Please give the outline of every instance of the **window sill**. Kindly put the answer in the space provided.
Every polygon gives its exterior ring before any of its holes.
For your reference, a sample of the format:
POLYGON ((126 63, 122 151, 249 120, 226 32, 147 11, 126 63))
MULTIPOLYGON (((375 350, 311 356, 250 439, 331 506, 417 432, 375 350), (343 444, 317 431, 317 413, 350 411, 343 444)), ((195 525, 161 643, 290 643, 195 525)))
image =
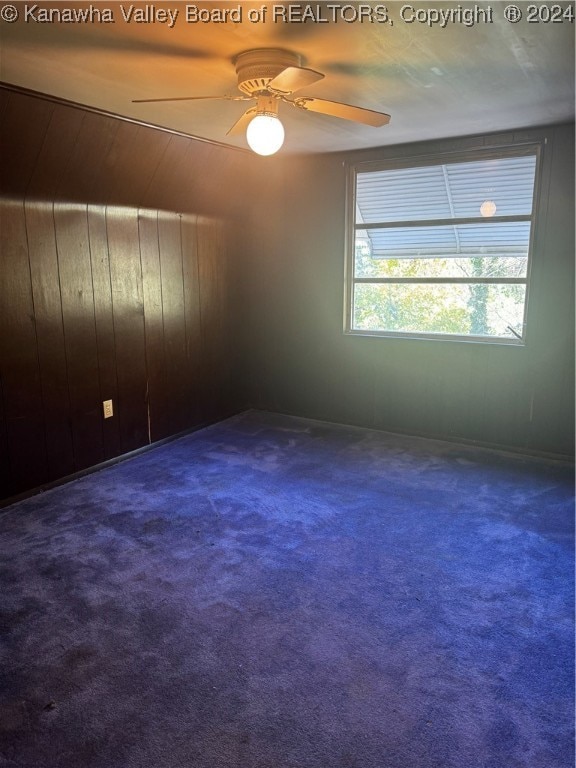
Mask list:
POLYGON ((526 343, 524 339, 512 339, 496 337, 472 336, 451 334, 431 333, 430 334, 411 332, 401 332, 366 330, 345 330, 343 335, 348 336, 421 341, 444 341, 462 343, 486 345, 486 344, 493 345, 515 347, 525 347, 526 343))

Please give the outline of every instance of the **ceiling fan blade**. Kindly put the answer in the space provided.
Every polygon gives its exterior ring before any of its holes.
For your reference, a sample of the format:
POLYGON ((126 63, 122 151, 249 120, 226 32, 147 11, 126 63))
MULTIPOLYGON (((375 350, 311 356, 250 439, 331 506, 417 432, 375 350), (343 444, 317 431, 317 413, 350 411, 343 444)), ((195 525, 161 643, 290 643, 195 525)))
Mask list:
POLYGON ((232 135, 237 135, 243 133, 246 129, 251 120, 256 116, 257 112, 257 107, 255 106, 247 110, 226 133, 227 136, 232 135))
POLYGON ((247 96, 207 96, 185 97, 164 98, 146 99, 138 99, 132 100, 132 103, 147 103, 170 102, 180 101, 201 100, 221 100, 244 101, 251 100, 251 97, 247 96))
POLYGON ((298 90, 314 83, 324 78, 324 74, 311 69, 293 66, 289 66, 277 75, 269 83, 267 87, 274 91, 279 91, 283 93, 292 93, 298 90))
POLYGON ((380 127, 390 122, 390 115, 372 110, 358 107, 338 102, 321 99, 306 97, 299 97, 291 103, 306 110, 357 122, 376 127, 380 127))

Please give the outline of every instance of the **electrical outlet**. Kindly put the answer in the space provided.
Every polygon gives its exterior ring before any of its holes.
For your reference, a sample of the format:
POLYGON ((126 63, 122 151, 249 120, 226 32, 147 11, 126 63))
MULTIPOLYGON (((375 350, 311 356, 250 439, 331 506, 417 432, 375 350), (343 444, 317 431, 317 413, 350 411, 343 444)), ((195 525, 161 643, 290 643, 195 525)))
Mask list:
POLYGON ((105 400, 107 401, 103 401, 103 411, 104 417, 105 419, 109 418, 113 416, 113 401, 111 400, 105 400))

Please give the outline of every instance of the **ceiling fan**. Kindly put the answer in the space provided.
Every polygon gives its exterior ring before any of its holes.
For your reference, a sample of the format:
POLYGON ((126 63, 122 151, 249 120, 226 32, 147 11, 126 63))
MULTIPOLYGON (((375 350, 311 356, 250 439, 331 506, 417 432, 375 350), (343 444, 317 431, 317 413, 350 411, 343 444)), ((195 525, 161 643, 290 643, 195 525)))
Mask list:
POLYGON ((340 118, 375 127, 386 125, 390 120, 390 115, 384 113, 339 102, 305 96, 292 96, 295 92, 324 78, 322 73, 301 66, 301 56, 285 49, 251 49, 239 54, 234 60, 238 80, 237 85, 242 95, 202 96, 150 99, 135 99, 132 103, 148 103, 212 99, 239 101, 257 101, 234 124, 225 135, 236 135, 245 131, 249 146, 258 154, 269 155, 279 150, 284 140, 284 129, 278 117, 279 103, 284 102, 298 109, 340 118))

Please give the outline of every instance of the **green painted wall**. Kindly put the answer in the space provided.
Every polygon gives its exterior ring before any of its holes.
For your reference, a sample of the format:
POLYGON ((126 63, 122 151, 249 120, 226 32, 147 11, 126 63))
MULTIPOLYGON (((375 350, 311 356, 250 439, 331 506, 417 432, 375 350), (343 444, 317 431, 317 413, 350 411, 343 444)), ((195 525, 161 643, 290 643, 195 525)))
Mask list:
POLYGON ((242 287, 245 324, 243 381, 246 399, 253 407, 388 430, 566 455, 574 451, 574 125, 566 125, 489 137, 480 137, 398 146, 354 153, 306 157, 255 158, 261 165, 249 226, 250 242, 242 287), (426 341, 344 336, 343 331, 343 301, 346 171, 347 162, 423 154, 545 138, 536 244, 533 262, 526 347, 516 347, 448 341, 426 341))

